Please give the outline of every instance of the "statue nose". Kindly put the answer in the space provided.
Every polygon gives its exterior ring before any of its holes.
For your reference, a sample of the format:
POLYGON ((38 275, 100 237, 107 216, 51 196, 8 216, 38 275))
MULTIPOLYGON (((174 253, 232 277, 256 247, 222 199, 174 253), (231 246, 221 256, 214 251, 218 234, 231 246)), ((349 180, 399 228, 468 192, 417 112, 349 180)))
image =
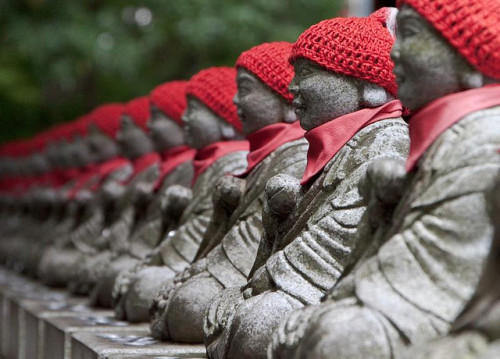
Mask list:
POLYGON ((399 60, 400 56, 400 50, 399 41, 396 41, 394 44, 390 53, 391 58, 394 62, 399 60))

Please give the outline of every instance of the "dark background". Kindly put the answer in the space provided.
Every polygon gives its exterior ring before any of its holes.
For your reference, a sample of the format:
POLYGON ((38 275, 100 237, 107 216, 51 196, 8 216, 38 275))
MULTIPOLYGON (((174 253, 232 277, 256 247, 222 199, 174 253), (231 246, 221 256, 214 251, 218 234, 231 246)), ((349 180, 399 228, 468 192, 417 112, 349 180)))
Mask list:
MULTIPOLYGON (((129 0, 1 0, 0 5, 0 141, 29 136, 56 123, 69 121, 102 103, 127 100, 147 93, 158 84, 169 80, 187 78, 204 67, 220 65, 233 65, 239 53, 259 43, 279 40, 294 41, 307 27, 324 19, 346 14, 348 10, 343 0, 129 0)), ((376 6, 393 5, 394 1, 375 1, 376 6)))

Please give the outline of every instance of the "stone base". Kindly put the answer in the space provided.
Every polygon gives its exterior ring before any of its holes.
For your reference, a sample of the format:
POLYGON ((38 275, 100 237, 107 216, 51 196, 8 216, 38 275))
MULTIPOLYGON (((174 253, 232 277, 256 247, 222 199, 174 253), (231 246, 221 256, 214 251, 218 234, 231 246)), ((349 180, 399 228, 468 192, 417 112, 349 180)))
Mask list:
POLYGON ((67 316, 50 317, 45 319, 45 329, 43 335, 43 340, 46 344, 43 351, 43 359, 56 359, 71 358, 71 338, 72 334, 77 332, 81 333, 88 332, 108 332, 112 330, 125 333, 138 329, 147 330, 148 324, 134 325, 128 325, 128 323, 114 320, 112 311, 94 311, 90 313, 83 313, 77 316, 73 315, 67 316))
POLYGON ((93 359, 106 358, 111 359, 126 358, 130 359, 147 358, 165 359, 170 358, 206 358, 204 345, 197 345, 170 343, 158 342, 151 337, 149 329, 145 329, 139 330, 134 330, 126 332, 113 330, 97 332, 78 332, 73 335, 71 349, 72 358, 85 359, 93 359))
POLYGON ((0 319, 1 327, 1 354, 8 358, 25 358, 25 352, 29 350, 20 345, 21 341, 20 335, 25 335, 20 331, 22 330, 19 319, 21 311, 21 304, 25 301, 29 300, 46 301, 62 300, 68 295, 60 291, 54 291, 23 277, 11 272, 4 272, 2 269, 1 300, 1 314, 0 319))
POLYGON ((44 339, 45 323, 44 319, 60 316, 78 316, 84 313, 89 313, 92 309, 87 305, 88 299, 84 298, 69 298, 65 300, 45 302, 46 301, 23 300, 20 304, 21 310, 19 314, 20 358, 24 358, 29 359, 33 358, 40 359, 44 350, 45 343, 44 339))

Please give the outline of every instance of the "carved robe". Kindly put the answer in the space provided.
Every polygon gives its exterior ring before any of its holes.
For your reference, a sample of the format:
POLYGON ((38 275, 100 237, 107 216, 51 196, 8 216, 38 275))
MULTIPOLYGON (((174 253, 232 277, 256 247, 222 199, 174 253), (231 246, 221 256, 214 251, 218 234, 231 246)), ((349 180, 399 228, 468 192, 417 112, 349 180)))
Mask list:
POLYGON ((265 356, 265 348, 272 332, 287 313, 305 305, 315 304, 337 280, 347 262, 356 237, 356 228, 363 214, 366 205, 358 192, 358 183, 369 165, 378 159, 389 158, 404 160, 408 150, 408 140, 407 125, 400 119, 387 119, 372 124, 360 130, 342 147, 328 163, 321 174, 309 187, 297 206, 289 232, 274 237, 274 252, 252 276, 243 296, 239 289, 231 289, 221 293, 210 305, 205 318, 205 342, 209 356, 218 358, 244 355, 265 356), (263 286, 260 278, 269 278, 263 286))
POLYGON ((219 178, 229 173, 238 173, 246 169, 246 157, 247 151, 236 151, 228 154, 218 159, 198 177, 192 191, 192 199, 182 215, 177 228, 168 232, 160 244, 143 263, 128 274, 127 283, 123 289, 118 289, 115 296, 118 300, 121 311, 120 315, 130 321, 140 321, 146 316, 153 297, 165 281, 171 280, 175 275, 190 265, 196 254, 210 220, 213 211, 212 192, 219 178))
POLYGON ((291 315, 275 332, 271 349, 275 357, 306 358, 323 358, 325 353, 337 358, 363 357, 367 355, 372 358, 399 358, 407 344, 428 340, 447 333, 451 324, 472 295, 491 242, 492 226, 486 212, 485 193, 492 184, 500 168, 500 158, 497 152, 500 147, 500 107, 495 107, 468 115, 443 132, 432 144, 420 160, 417 170, 410 173, 406 190, 394 213, 391 224, 380 228, 373 238, 360 238, 370 244, 355 266, 337 285, 322 304, 291 315), (362 336, 364 345, 359 345, 362 336), (321 341, 316 337, 321 334, 321 341))
POLYGON ((238 205, 232 214, 228 222, 229 231, 222 237, 220 242, 205 258, 200 260, 194 267, 187 270, 193 274, 182 273, 176 277, 176 283, 166 290, 165 295, 168 299, 167 308, 157 308, 153 325, 153 335, 163 338, 170 337, 177 341, 202 341, 202 319, 205 308, 218 291, 229 287, 240 286, 246 283, 247 277, 253 265, 261 236, 264 230, 262 222, 262 207, 265 185, 270 178, 278 174, 287 174, 296 178, 302 176, 306 165, 307 141, 303 139, 293 141, 283 144, 262 160, 246 177, 246 188, 238 205), (170 306, 173 296, 175 303, 170 306), (180 292, 172 292, 176 287, 180 292), (175 328, 181 326, 181 331, 175 328), (192 304, 197 299, 196 305, 192 304), (200 281, 205 282, 201 286, 200 281))

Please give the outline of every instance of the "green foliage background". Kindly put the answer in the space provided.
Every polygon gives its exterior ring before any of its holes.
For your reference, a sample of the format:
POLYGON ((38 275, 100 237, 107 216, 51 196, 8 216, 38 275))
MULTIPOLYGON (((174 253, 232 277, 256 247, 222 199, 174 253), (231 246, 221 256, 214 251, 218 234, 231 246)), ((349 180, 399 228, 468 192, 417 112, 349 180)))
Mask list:
POLYGON ((104 0, 1 0, 0 5, 0 142, 15 138, 30 136, 53 124, 71 120, 105 102, 124 101, 149 92, 154 86, 168 80, 188 78, 202 68, 217 65, 232 65, 239 53, 261 42, 281 40, 294 41, 303 30, 323 19, 333 17, 340 11, 342 0, 104 0))

